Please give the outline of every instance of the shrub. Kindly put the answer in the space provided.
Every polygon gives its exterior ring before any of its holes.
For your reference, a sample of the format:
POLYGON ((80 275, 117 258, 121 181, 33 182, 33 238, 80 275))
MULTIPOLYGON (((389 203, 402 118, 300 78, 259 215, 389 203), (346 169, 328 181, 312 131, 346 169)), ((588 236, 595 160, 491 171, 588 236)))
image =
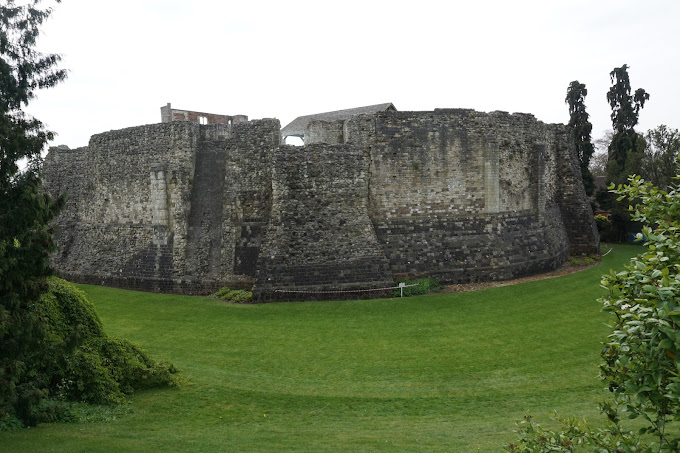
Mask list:
POLYGON ((225 287, 210 295, 210 297, 221 300, 234 303, 250 303, 252 300, 252 292, 243 290, 233 290, 227 287, 225 287))
POLYGON ((0 415, 0 432, 7 431, 13 431, 21 428, 24 426, 21 420, 19 420, 16 416, 8 414, 3 414, 5 415, 0 415))
MULTIPOLYGON (((443 287, 438 280, 431 278, 424 278, 426 279, 410 280, 403 280, 396 283, 405 283, 407 286, 403 288, 403 297, 428 294, 430 292, 440 291, 443 287), (416 285, 414 286, 408 286, 409 285, 416 285)), ((401 288, 396 288, 393 292, 393 297, 401 297, 401 288)))
POLYGON ((72 402, 80 402, 113 405, 125 403, 125 396, 137 389, 174 385, 176 369, 173 365, 155 362, 138 346, 128 341, 107 336, 93 306, 84 293, 65 281, 51 276, 48 280, 48 288, 34 308, 46 326, 46 334, 40 350, 35 352, 30 371, 35 389, 12 405, 6 406, 4 413, 0 410, 0 430, 12 429, 16 417, 26 424, 31 425, 41 421, 67 421, 75 417, 71 414, 72 402))
POLYGON ((568 419, 561 431, 550 431, 533 424, 529 417, 519 424, 519 443, 506 446, 507 451, 547 452, 552 451, 574 451, 572 445, 578 444, 591 447, 588 451, 607 452, 639 452, 680 451, 680 434, 675 424, 680 418, 680 295, 680 191, 677 187, 665 193, 636 176, 629 178, 629 186, 610 187, 612 192, 636 204, 629 207, 634 221, 642 222, 646 249, 631 261, 622 272, 613 271, 602 278, 602 286, 609 291, 601 300, 604 310, 616 316, 602 353, 603 362, 600 366, 600 376, 612 393, 612 401, 601 404, 601 410, 607 420, 607 428, 593 430, 584 423, 568 419), (638 419, 643 426, 636 434, 621 428, 620 421, 624 417, 631 419, 638 419))
POLYGON ((598 231, 600 235, 600 240, 604 242, 618 242, 618 237, 615 231, 612 221, 606 216, 599 214, 594 217, 598 231))
POLYGON ((590 255, 588 256, 570 256, 568 259, 570 263, 574 266, 588 266, 598 261, 599 260, 598 256, 590 255))

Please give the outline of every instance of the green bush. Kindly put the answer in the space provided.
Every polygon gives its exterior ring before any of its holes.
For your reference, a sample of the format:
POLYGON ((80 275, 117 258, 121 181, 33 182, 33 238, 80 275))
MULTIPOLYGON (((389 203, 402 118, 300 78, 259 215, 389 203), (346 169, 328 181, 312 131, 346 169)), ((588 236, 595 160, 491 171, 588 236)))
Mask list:
MULTIPOLYGON (((410 280, 402 280, 396 283, 405 283, 407 286, 403 288, 403 297, 412 296, 428 294, 428 293, 440 291, 443 287, 438 280, 431 278, 424 278, 426 279, 410 280), (414 286, 408 286, 409 285, 416 285, 414 286)), ((393 292, 393 297, 401 297, 401 288, 396 288, 393 292)))
MULTIPOLYGON (((604 311, 612 314, 612 330, 604 344, 600 369, 600 376, 612 394, 610 401, 602 403, 600 408, 607 421, 606 428, 593 429, 584 422, 574 419, 563 419, 561 430, 551 431, 532 423, 530 416, 518 424, 518 442, 507 446, 505 450, 515 452, 535 452, 574 451, 574 445, 587 446, 589 451, 606 452, 680 452, 680 431, 676 423, 680 420, 680 298, 680 188, 676 186, 667 192, 659 189, 637 176, 630 176, 628 186, 610 187, 611 192, 629 201, 632 219, 645 225, 639 239, 646 238, 645 247, 622 271, 612 271, 603 277, 602 286, 608 291, 601 300, 604 311), (622 428, 620 421, 624 418, 637 420, 642 426, 636 433, 622 428)), ((680 179, 680 159, 677 172, 680 179)))
POLYGON ((21 420, 20 420, 15 416, 9 414, 0 415, 0 432, 5 431, 13 431, 21 428, 24 426, 21 420))
POLYGON ((225 287, 210 295, 210 297, 221 300, 234 303, 250 303, 252 300, 252 292, 243 290, 233 290, 227 287, 225 287))
POLYGON ((611 220, 609 217, 599 214, 594 217, 599 234, 601 242, 611 242, 609 243, 619 242, 617 233, 611 220))
POLYGON ((125 402, 125 396, 137 389, 177 384, 174 375, 177 371, 173 365, 155 362, 138 346, 126 340, 108 337, 103 330, 101 322, 93 306, 84 293, 65 281, 51 276, 47 281, 48 288, 34 308, 46 326, 42 349, 35 352, 29 375, 33 377, 31 384, 36 389, 11 404, 6 404, 4 410, 0 410, 0 430, 13 429, 15 417, 30 425, 40 422, 68 421, 74 417, 71 413, 72 402, 83 402, 93 404, 117 405, 125 402))

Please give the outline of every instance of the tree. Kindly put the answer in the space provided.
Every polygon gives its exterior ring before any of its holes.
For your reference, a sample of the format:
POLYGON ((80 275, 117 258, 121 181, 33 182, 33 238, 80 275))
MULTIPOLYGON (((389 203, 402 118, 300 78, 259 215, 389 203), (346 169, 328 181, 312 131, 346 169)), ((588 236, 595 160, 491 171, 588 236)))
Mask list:
POLYGON ((608 157, 606 152, 596 152, 592 157, 589 165, 589 169, 593 177, 606 176, 606 170, 608 157))
POLYGON ((32 0, 18 7, 13 0, 6 0, 0 9, 0 417, 5 413, 14 413, 29 425, 35 424, 31 410, 46 392, 44 383, 35 375, 31 363, 44 352, 42 348, 46 333, 37 306, 38 298, 46 287, 45 279, 50 273, 48 254, 54 248, 49 223, 59 211, 62 201, 52 199, 40 190, 40 154, 46 143, 53 136, 40 121, 22 112, 38 90, 52 87, 66 78, 66 71, 55 68, 60 59, 58 55, 40 53, 35 48, 40 26, 50 16, 51 8, 42 8, 39 0, 32 0), (17 161, 28 158, 29 164, 25 172, 19 172, 17 161))
POLYGON ((577 156, 580 162, 581 172, 585 190, 587 195, 592 195, 595 189, 593 176, 589 169, 589 164, 595 148, 591 142, 592 125, 589 121, 589 115, 586 111, 586 107, 584 102, 587 94, 587 90, 585 84, 581 84, 577 80, 571 82, 568 88, 565 101, 569 106, 570 119, 568 126, 570 130, 575 144, 577 156))
POLYGON ((53 200, 40 189, 41 151, 53 134, 45 129, 41 122, 21 111, 35 95, 36 90, 51 87, 65 79, 66 72, 55 68, 60 56, 42 54, 34 50, 40 26, 52 12, 50 8, 39 8, 41 0, 31 0, 19 7, 13 0, 6 0, 0 8, 0 173, 0 429, 21 425, 32 426, 46 417, 54 421, 56 408, 61 407, 67 417, 70 413, 68 403, 72 401, 117 404, 135 389, 176 384, 174 365, 154 362, 137 346, 127 341, 107 337, 93 306, 82 293, 66 282, 50 276, 49 254, 54 248, 49 222, 59 213, 63 199, 53 200), (28 168, 20 173, 17 161, 23 158, 29 161, 28 168))
MULTIPOLYGON (((612 328, 602 352, 603 361, 599 373, 613 395, 613 400, 602 404, 601 408, 608 421, 607 428, 592 429, 583 421, 572 418, 560 419, 564 426, 562 430, 551 431, 534 424, 529 416, 519 423, 519 442, 506 446, 506 450, 518 452, 567 452, 578 451, 615 452, 680 452, 680 433, 674 423, 680 420, 680 300, 680 190, 676 187, 668 191, 656 188, 639 176, 633 176, 626 186, 610 187, 613 193, 631 204, 632 219, 645 224, 640 239, 645 238, 646 249, 631 261, 622 272, 612 271, 601 280, 608 293, 601 300, 604 310, 614 315, 612 328), (620 422, 624 418, 639 419, 643 427, 637 433, 623 429, 620 422)), ((675 168, 680 178, 680 159, 675 168)))
POLYGON ((632 96, 628 71, 628 67, 625 63, 622 67, 616 68, 609 74, 613 84, 607 94, 607 98, 612 110, 611 116, 614 133, 609 149, 609 154, 607 174, 609 183, 624 184, 630 174, 639 174, 640 163, 645 146, 643 137, 635 132, 634 127, 638 124, 639 113, 650 96, 643 88, 638 88, 632 96))
POLYGON ((680 134, 677 129, 672 129, 660 124, 657 128, 649 130, 645 135, 646 148, 642 163, 641 174, 646 180, 663 189, 668 190, 673 181, 675 162, 680 151, 680 134))
MULTIPOLYGON (((607 93, 607 98, 612 110, 611 116, 614 133, 608 151, 607 176, 607 182, 618 185, 625 183, 629 175, 640 174, 645 146, 644 137, 637 133, 634 128, 638 122, 639 113, 650 96, 644 89, 640 88, 631 96, 631 88, 628 72, 628 66, 624 64, 621 68, 616 68, 609 74, 613 85, 607 93)), ((626 207, 617 202, 609 194, 599 194, 598 202, 603 208, 612 212, 611 220, 615 238, 619 241, 624 241, 630 220, 626 207)))
POLYGON ((606 176, 606 172, 608 159, 608 149, 613 137, 613 131, 605 131, 603 136, 593 141, 595 151, 589 163, 589 168, 593 176, 606 176))

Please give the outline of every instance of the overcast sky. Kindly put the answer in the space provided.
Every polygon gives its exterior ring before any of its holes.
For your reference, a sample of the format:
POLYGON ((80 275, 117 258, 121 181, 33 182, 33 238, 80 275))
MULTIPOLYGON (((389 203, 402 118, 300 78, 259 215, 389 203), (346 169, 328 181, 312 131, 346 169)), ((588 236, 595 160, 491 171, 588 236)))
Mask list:
POLYGON ((652 96, 640 114, 639 132, 664 124, 680 128, 680 0, 512 0, 328 1, 90 0, 62 0, 47 23, 39 47, 63 55, 62 67, 69 69, 69 78, 56 88, 41 92, 28 110, 59 134, 53 144, 67 144, 72 148, 87 145, 90 135, 131 126, 160 122, 160 107, 169 102, 176 108, 222 114, 246 114, 251 119, 277 117, 283 125, 303 115, 392 101, 398 110, 432 110, 437 107, 532 113, 541 121, 567 123, 566 90, 571 80, 579 80, 589 88, 586 103, 597 139, 611 126, 606 98, 612 69, 628 63, 633 90, 642 87, 652 96))

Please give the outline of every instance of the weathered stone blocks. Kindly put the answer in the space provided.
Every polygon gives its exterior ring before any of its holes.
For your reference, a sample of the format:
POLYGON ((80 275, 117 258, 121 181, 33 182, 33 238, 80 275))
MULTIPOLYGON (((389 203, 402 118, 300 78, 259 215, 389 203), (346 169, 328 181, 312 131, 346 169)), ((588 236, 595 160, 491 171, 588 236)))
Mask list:
POLYGON ((223 286, 254 288, 256 301, 357 297, 359 293, 317 293, 321 291, 350 291, 390 286, 395 277, 434 276, 447 283, 503 279, 550 270, 562 264, 568 254, 598 254, 598 238, 566 127, 541 123, 530 115, 442 108, 431 112, 384 112, 331 122, 311 122, 306 147, 280 146, 280 122, 270 119, 206 125, 181 120, 94 135, 88 147, 72 150, 54 147, 47 156, 44 173, 48 191, 67 194, 67 207, 58 220, 56 239, 61 249, 53 257, 54 266, 66 277, 78 281, 154 291, 204 293, 223 286))

